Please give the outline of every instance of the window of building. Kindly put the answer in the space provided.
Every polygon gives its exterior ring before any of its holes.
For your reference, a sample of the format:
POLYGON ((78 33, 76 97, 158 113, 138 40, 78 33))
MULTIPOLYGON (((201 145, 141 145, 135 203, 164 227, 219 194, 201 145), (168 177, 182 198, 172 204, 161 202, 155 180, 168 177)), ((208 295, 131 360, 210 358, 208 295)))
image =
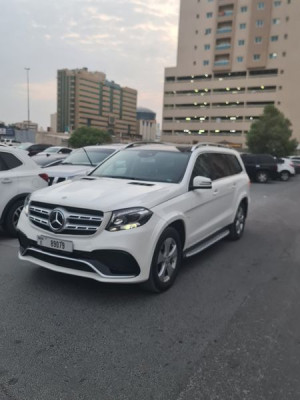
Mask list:
POLYGON ((270 53, 269 56, 270 59, 276 59, 277 57, 277 53, 270 53))
POLYGON ((273 42, 278 41, 278 37, 276 34, 275 36, 271 36, 271 41, 273 42))
POLYGON ((272 21, 273 24, 279 24, 280 23, 280 19, 278 18, 274 18, 272 21))
POLYGON ((204 67, 205 66, 209 65, 209 60, 204 60, 203 63, 204 67))
POLYGON ((198 15, 197 13, 196 18, 199 19, 200 17, 199 13, 198 15))
POLYGON ((246 29, 246 23, 241 23, 240 26, 241 31, 242 30, 246 29))
POLYGON ((212 31, 211 28, 207 28, 206 30, 205 28, 205 35, 207 35, 211 34, 212 31))
POLYGON ((196 49, 198 48, 196 44, 194 47, 194 50, 198 50, 196 49))
POLYGON ((253 60, 256 61, 260 60, 260 54, 254 54, 253 56, 253 60))
POLYGON ((259 27, 263 27, 264 23, 264 21, 262 20, 257 20, 256 22, 256 26, 259 27))
POLYGON ((259 37, 255 37, 255 43, 262 43, 262 37, 258 36, 259 37))
POLYGON ((204 50, 209 50, 210 48, 210 44, 205 44, 204 46, 204 50))
POLYGON ((207 18, 212 18, 213 17, 213 13, 211 12, 207 12, 206 15, 207 18))
POLYGON ((243 57, 242 56, 238 56, 237 59, 238 64, 239 63, 243 62, 243 57))
POLYGON ((274 7, 278 7, 281 6, 281 1, 279 0, 275 0, 274 3, 274 7))
POLYGON ((285 34, 284 37, 284 39, 288 39, 288 34, 285 34))
POLYGON ((245 44, 245 40, 238 40, 238 45, 240 46, 244 46, 245 44))
POLYGON ((241 9, 242 14, 243 13, 247 12, 248 8, 247 6, 242 6, 241 9))
POLYGON ((265 8, 265 3, 261 1, 261 3, 260 1, 257 5, 257 9, 262 10, 265 8))

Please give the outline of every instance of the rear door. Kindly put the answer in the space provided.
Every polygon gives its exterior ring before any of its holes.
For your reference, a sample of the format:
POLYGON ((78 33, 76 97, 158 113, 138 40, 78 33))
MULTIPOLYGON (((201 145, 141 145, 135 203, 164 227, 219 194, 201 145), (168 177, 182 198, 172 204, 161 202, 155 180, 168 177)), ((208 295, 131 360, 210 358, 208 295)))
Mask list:
POLYGON ((20 180, 19 176, 15 171, 22 167, 22 163, 19 159, 9 152, 1 151, 0 154, 0 194, 1 192, 0 201, 0 216, 2 216, 3 211, 9 201, 20 193, 20 180))

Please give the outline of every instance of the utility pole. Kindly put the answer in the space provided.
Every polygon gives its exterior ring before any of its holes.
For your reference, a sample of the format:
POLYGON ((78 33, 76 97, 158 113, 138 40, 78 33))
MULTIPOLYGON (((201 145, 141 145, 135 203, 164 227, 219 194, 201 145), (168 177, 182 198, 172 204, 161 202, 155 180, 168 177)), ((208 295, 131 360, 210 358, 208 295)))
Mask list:
POLYGON ((29 85, 29 73, 30 69, 31 68, 25 67, 27 79, 27 130, 29 130, 30 116, 30 102, 29 85))

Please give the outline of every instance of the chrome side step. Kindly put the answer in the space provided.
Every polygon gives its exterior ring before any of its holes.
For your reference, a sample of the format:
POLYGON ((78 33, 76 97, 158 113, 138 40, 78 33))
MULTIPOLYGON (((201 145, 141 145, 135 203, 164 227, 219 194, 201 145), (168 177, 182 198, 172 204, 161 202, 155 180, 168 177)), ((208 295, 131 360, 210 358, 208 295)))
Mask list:
POLYGON ((197 246, 187 251, 184 255, 185 259, 186 258, 190 257, 206 249, 219 241, 229 235, 230 231, 229 230, 225 230, 212 237, 206 241, 205 241, 201 243, 197 246))

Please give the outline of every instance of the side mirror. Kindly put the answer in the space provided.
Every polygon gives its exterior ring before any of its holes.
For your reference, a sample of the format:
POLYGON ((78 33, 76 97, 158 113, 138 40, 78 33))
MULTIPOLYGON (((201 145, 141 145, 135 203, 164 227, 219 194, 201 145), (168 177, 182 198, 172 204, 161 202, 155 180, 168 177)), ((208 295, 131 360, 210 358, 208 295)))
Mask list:
POLYGON ((201 176, 196 176, 195 178, 194 176, 192 188, 193 190, 198 189, 212 189, 212 180, 209 178, 201 176))

